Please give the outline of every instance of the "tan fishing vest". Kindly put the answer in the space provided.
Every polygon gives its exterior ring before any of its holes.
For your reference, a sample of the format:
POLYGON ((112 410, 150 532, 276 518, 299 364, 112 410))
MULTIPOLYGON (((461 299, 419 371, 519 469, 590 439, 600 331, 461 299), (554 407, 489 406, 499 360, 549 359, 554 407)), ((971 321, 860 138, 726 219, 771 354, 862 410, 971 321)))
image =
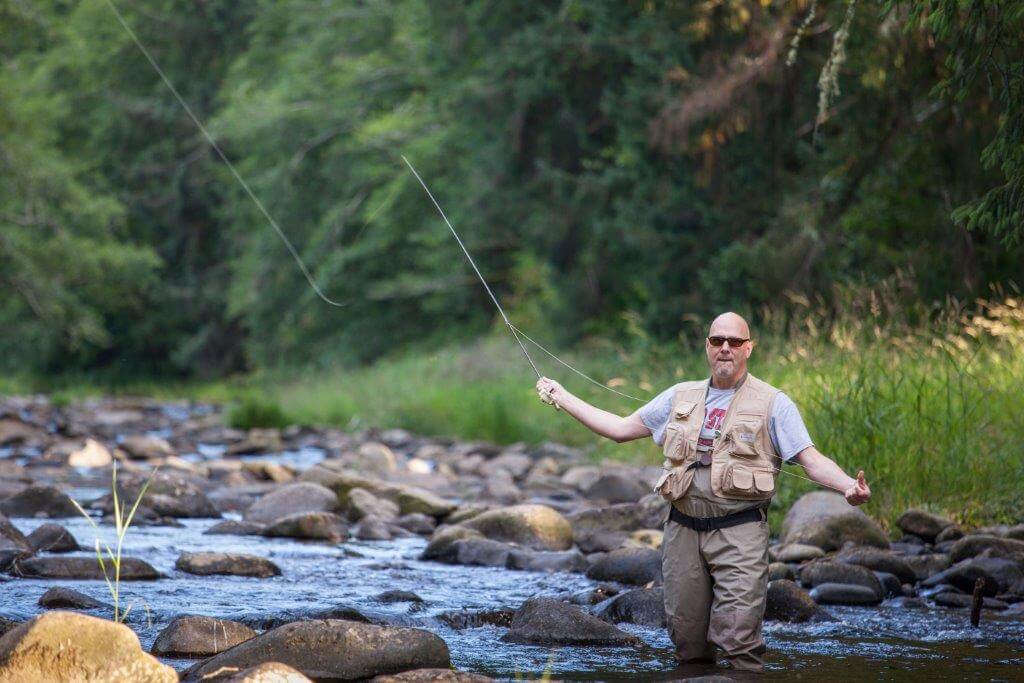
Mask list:
MULTIPOLYGON (((778 389, 748 374, 733 397, 711 452, 711 488, 715 495, 728 500, 769 500, 775 492, 776 476, 781 462, 772 444, 768 430, 769 415, 778 389)), ((670 502, 683 498, 693 481, 695 469, 690 466, 701 458, 696 448, 705 416, 705 403, 709 380, 681 383, 676 391, 663 443, 664 471, 654 489, 670 502)))

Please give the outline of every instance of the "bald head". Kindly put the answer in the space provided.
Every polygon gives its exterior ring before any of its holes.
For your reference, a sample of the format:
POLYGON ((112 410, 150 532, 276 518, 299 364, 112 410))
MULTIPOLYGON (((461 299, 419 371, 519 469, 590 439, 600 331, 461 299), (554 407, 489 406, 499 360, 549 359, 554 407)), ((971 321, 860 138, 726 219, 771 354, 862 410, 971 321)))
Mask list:
POLYGON ((712 373, 712 381, 716 388, 730 388, 736 385, 747 372, 747 361, 752 351, 752 345, 748 324, 742 317, 733 312, 727 312, 719 315, 712 321, 705 346, 708 360, 712 373), (716 346, 711 344, 712 337, 717 341, 722 342, 724 338, 728 340, 744 340, 741 342, 728 341, 716 346))

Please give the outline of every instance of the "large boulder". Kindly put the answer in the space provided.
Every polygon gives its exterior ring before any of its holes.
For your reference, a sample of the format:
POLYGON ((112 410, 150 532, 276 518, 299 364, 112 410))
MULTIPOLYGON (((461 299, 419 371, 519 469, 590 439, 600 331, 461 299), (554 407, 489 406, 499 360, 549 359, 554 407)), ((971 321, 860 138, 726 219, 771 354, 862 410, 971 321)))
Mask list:
POLYGON ((662 556, 660 552, 652 549, 642 548, 623 548, 605 554, 594 561, 586 573, 587 577, 597 581, 615 581, 627 584, 642 585, 652 582, 660 582, 662 578, 662 556))
POLYGON ((955 564, 965 559, 977 556, 986 551, 989 555, 1013 557, 1015 559, 1024 559, 1024 541, 988 535, 969 535, 955 541, 949 551, 949 558, 951 563, 955 564))
POLYGON ((639 588, 622 592, 597 605, 595 609, 595 615, 602 619, 615 623, 624 622, 636 624, 651 628, 664 628, 666 624, 666 617, 664 609, 664 594, 662 586, 652 588, 639 588))
POLYGON ((848 504, 842 495, 827 491, 816 491, 805 494, 794 503, 784 518, 781 539, 783 543, 801 543, 816 546, 828 551, 839 549, 849 541, 854 544, 888 548, 889 542, 883 529, 859 509, 848 504))
POLYGON ((282 486, 268 493, 255 502, 243 515, 246 521, 268 524, 287 516, 305 512, 335 512, 338 507, 338 501, 333 491, 316 483, 306 482, 298 482, 282 486))
MULTIPOLYGON (((42 557, 31 557, 17 561, 12 569, 12 573, 20 577, 68 580, 105 580, 104 572, 95 556, 46 556, 42 557)), ((148 563, 138 558, 122 557, 120 567, 120 581, 141 581, 158 579, 162 576, 148 563)), ((113 569, 107 561, 107 570, 113 579, 113 569)))
POLYGON ((596 617, 583 611, 579 607, 551 598, 539 597, 527 600, 514 615, 509 631, 501 639, 509 642, 553 646, 637 646, 641 644, 639 639, 596 617))
POLYGON ((325 619, 293 622, 273 629, 242 643, 199 664, 186 672, 186 681, 215 680, 218 672, 231 673, 266 662, 278 662, 291 666, 312 679, 351 680, 421 668, 447 668, 451 666, 448 647, 440 637, 422 629, 385 627, 342 620, 325 619))
POLYGON ((272 523, 262 530, 262 535, 268 537, 285 537, 320 540, 336 543, 346 540, 348 533, 347 525, 339 515, 329 512, 304 512, 283 517, 272 523))
POLYGON ((858 565, 876 571, 884 572, 895 575, 902 583, 914 584, 916 580, 916 574, 913 568, 902 558, 888 551, 868 546, 846 548, 835 555, 833 559, 839 562, 858 565))
POLYGON ((140 680, 155 683, 177 683, 178 676, 174 669, 163 664, 142 650, 137 635, 126 626, 102 619, 65 611, 54 611, 43 614, 8 631, 0 640, 0 681, 78 681, 84 683, 133 683, 140 680))
POLYGON ((57 487, 49 485, 32 485, 9 497, 0 502, 0 512, 10 517, 40 517, 59 518, 74 517, 81 514, 69 497, 57 487))
POLYGON ((67 529, 57 523, 47 523, 38 527, 30 533, 27 539, 35 552, 47 552, 58 553, 75 551, 81 549, 76 540, 67 529))
POLYGON ((896 523, 899 528, 906 533, 922 539, 931 544, 941 532, 954 524, 951 520, 920 509, 909 509, 900 516, 896 523))
POLYGON ((794 582, 789 580, 782 579, 770 581, 767 588, 765 618, 767 620, 791 622, 804 622, 810 620, 818 611, 819 607, 812 597, 794 582))
POLYGON ((205 616, 181 616, 176 618, 158 635, 151 648, 152 654, 168 657, 193 658, 202 658, 217 654, 248 640, 257 635, 254 630, 241 623, 205 616))
POLYGON ((807 564, 802 567, 800 573, 801 583, 813 587, 826 583, 857 585, 870 589, 881 599, 883 592, 881 584, 873 572, 867 568, 856 565, 823 560, 819 560, 807 564))
POLYGON ((538 550, 567 550, 572 547, 573 541, 572 528, 568 520, 552 508, 542 505, 518 505, 484 512, 462 523, 464 527, 478 532, 489 539, 516 544, 538 550))
POLYGON ((176 562, 175 567, 179 570, 187 573, 204 576, 213 575, 227 575, 263 578, 281 575, 281 571, 277 565, 268 559, 249 554, 210 552, 182 552, 176 562))

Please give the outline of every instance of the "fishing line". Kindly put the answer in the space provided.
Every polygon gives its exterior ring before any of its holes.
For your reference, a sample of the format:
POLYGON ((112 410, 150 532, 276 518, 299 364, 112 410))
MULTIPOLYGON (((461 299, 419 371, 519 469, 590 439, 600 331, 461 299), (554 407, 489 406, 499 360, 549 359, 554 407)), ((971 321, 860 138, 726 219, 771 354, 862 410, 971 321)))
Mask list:
POLYGON ((111 0, 104 0, 118 21, 160 77, 193 122, 233 175, 267 221, 282 240, 317 296, 325 302, 336 307, 346 307, 348 303, 339 302, 330 298, 321 290, 294 247, 278 224, 207 130, 140 40, 111 0))

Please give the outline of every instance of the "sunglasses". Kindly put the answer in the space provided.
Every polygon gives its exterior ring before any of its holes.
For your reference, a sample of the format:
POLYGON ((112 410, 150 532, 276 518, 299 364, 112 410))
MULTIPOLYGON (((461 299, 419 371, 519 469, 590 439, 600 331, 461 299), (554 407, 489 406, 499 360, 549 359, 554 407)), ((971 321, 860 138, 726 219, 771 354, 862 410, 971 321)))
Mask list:
POLYGON ((709 344, 713 347, 717 348, 726 343, 733 348, 737 348, 751 339, 747 339, 735 337, 711 336, 707 338, 709 344))

